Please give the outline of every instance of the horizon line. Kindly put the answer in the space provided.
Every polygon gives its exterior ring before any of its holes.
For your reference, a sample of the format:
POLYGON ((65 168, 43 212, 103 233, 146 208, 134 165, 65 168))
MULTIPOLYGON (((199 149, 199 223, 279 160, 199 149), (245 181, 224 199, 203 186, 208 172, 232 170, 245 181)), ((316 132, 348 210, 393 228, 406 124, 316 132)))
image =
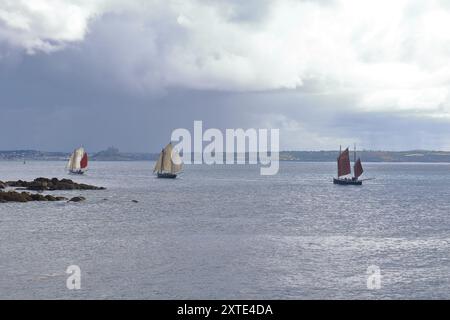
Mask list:
MULTIPOLYGON (((423 149, 414 149, 394 150, 372 149, 361 149, 356 152, 399 152, 397 153, 406 152, 446 152, 450 153, 450 150, 423 149)), ((5 152, 36 152, 57 153, 69 153, 73 151, 54 151, 34 149, 11 149, 9 150, 0 150, 0 153, 5 152)), ((278 153, 287 152, 339 152, 339 149, 332 149, 310 150, 289 150, 282 150, 278 153)), ((122 151, 116 147, 119 153, 144 154, 157 154, 161 152, 159 151, 122 151)), ((97 153, 109 150, 107 148, 102 150, 92 151, 86 150, 92 153, 97 153)), ((196 152, 191 152, 192 155, 196 152)), ((353 150, 350 150, 350 146, 349 148, 350 151, 353 152, 353 150)), ((222 153, 226 155, 226 152, 222 153)), ((249 153, 248 151, 244 153, 249 153)))

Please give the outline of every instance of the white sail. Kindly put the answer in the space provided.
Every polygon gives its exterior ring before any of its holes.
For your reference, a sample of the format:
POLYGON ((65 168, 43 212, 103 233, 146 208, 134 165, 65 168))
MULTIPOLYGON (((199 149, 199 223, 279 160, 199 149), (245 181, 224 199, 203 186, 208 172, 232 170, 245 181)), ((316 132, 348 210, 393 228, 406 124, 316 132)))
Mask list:
POLYGON ((68 168, 66 169, 71 169, 74 159, 74 153, 72 153, 69 159, 66 167, 68 168))
POLYGON ((82 169, 81 166, 81 161, 85 153, 85 152, 84 148, 80 147, 73 152, 69 160, 68 165, 68 169, 72 171, 78 171, 82 169))

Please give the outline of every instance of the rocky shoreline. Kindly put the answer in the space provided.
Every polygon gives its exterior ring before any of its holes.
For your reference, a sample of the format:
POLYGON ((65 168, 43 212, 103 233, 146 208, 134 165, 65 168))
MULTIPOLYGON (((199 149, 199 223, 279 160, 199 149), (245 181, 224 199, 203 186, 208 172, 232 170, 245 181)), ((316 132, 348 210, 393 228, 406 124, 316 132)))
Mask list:
POLYGON ((4 182, 0 181, 0 203, 13 202, 45 201, 62 201, 67 200, 73 202, 85 201, 85 198, 80 196, 69 199, 64 197, 31 193, 24 191, 36 191, 41 192, 46 191, 69 190, 105 190, 105 188, 86 184, 77 183, 69 179, 62 179, 60 180, 56 178, 51 179, 45 178, 38 178, 30 182, 21 180, 15 181, 8 181, 4 182), (7 187, 15 188, 15 190, 4 191, 7 187), (22 190, 24 192, 17 192, 22 190))
POLYGON ((0 182, 0 186, 9 187, 20 188, 20 190, 39 191, 45 191, 68 190, 103 190, 106 188, 84 184, 80 184, 73 181, 69 179, 62 179, 60 180, 56 178, 49 179, 47 178, 38 178, 33 181, 29 182, 21 180, 15 181, 0 182))

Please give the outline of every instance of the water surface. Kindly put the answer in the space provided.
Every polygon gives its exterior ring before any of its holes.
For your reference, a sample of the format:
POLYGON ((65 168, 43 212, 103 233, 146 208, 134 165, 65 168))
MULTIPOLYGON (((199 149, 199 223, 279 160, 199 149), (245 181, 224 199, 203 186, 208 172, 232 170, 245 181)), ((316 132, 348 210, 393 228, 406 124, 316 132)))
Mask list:
MULTIPOLYGON (((215 299, 336 299, 450 298, 450 164, 365 164, 366 177, 377 177, 360 187, 332 185, 335 163, 306 163, 282 162, 279 175, 261 177, 257 166, 187 166, 181 179, 171 180, 156 179, 151 175, 152 163, 140 162, 92 162, 88 175, 71 177, 76 181, 107 187, 105 191, 72 191, 51 193, 68 197, 82 195, 88 199, 84 203, 40 202, 0 204, 0 298, 48 298, 53 299, 74 298, 215 299), (81 290, 67 290, 65 269, 72 264, 79 265, 82 273, 81 290), (382 275, 381 290, 367 290, 367 272, 368 265, 379 265, 382 275)), ((36 162, 24 164, 17 162, 0 162, 0 180, 30 180, 40 176, 67 178, 63 162, 36 162)))

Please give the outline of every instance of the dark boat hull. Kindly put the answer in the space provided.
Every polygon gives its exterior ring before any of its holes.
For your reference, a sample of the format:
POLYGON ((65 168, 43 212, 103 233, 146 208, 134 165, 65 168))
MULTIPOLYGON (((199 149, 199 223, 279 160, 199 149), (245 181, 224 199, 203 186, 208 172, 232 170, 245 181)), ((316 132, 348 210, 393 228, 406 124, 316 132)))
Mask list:
POLYGON ((174 179, 178 176, 176 174, 166 173, 158 173, 157 176, 159 178, 174 179))
POLYGON ((350 179, 340 179, 334 178, 333 181, 334 184, 341 185, 362 185, 362 180, 350 179))
POLYGON ((70 174, 74 174, 83 175, 84 173, 84 171, 78 170, 79 171, 74 171, 70 170, 69 172, 70 174))

